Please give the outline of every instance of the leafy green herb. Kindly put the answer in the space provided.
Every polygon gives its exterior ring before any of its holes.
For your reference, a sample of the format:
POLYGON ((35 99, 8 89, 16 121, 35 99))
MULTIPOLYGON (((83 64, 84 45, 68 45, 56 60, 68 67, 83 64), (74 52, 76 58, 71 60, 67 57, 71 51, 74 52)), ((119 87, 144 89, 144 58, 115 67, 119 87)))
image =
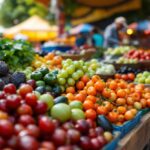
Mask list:
POLYGON ((2 60, 4 61, 9 65, 10 69, 14 71, 19 68, 22 69, 23 69, 30 65, 32 62, 34 58, 34 54, 35 54, 32 46, 29 42, 20 40, 15 40, 4 39, 0 40, 0 60, 2 60))

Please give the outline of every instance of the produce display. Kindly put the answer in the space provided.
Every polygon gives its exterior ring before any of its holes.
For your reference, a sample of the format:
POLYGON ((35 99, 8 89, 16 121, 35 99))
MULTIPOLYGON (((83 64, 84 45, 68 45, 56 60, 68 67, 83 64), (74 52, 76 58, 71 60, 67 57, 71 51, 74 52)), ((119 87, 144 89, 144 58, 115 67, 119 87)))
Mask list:
POLYGON ((129 59, 136 59, 140 61, 149 60, 150 60, 150 51, 138 50, 132 50, 126 53, 125 54, 124 56, 129 59))
POLYGON ((105 56, 106 55, 119 56, 124 54, 125 53, 126 53, 132 49, 132 47, 128 46, 122 46, 118 47, 114 48, 115 49, 110 48, 105 52, 105 56))
POLYGON ((137 59, 127 58, 123 56, 124 57, 120 57, 116 62, 118 64, 134 64, 138 63, 138 60, 137 59))
POLYGON ((137 83, 150 84, 150 72, 146 71, 145 71, 142 73, 137 74, 136 78, 135 78, 134 82, 137 83))
POLYGON ((48 67, 49 69, 60 68, 61 68, 62 58, 61 56, 57 56, 53 53, 48 53, 47 55, 43 57, 38 55, 35 56, 35 59, 32 63, 32 67, 35 69, 42 67, 48 67))
POLYGON ((136 69, 131 67, 125 66, 121 66, 117 71, 117 73, 121 74, 125 74, 132 73, 137 74, 143 71, 140 70, 142 69, 136 69))
MULTIPOLYGON (((142 73, 141 70, 125 66, 116 71, 113 65, 100 62, 98 59, 92 59, 88 61, 78 60, 80 61, 74 61, 70 59, 64 59, 56 54, 52 53, 42 56, 35 54, 31 46, 27 42, 6 40, 4 39, 0 41, 0 55, 2 53, 0 64, 0 149, 25 150, 81 150, 99 150, 105 148, 110 144, 112 144, 110 149, 114 150, 115 148, 112 143, 115 141, 115 135, 116 129, 113 127, 122 128, 127 123, 129 123, 137 117, 143 111, 150 108, 150 89, 143 84, 150 84, 150 72, 146 71, 142 73), (113 75, 114 79, 110 77, 108 80, 103 80, 102 76, 108 76, 113 75), (10 59, 14 59, 11 64, 10 59)), ((130 50, 130 47, 119 47, 118 54, 116 49, 115 55, 120 55, 130 50)), ((125 63, 136 63, 138 59, 128 61, 130 62, 125 61, 125 63)), ((124 59, 129 59, 124 56, 124 59)))
POLYGON ((121 74, 117 73, 116 75, 115 73, 115 78, 118 79, 122 79, 126 81, 134 81, 135 77, 135 74, 133 73, 121 74))
POLYGON ((105 75, 113 75, 117 72, 116 71, 113 65, 109 64, 101 64, 101 67, 97 69, 96 74, 105 75))
POLYGON ((74 119, 78 121, 71 121, 71 113, 74 118, 78 118, 79 114, 75 114, 81 111, 79 110, 81 109, 73 108, 67 104, 60 102, 59 103, 57 99, 53 99, 50 94, 44 94, 37 97, 33 90, 33 87, 28 84, 22 84, 18 90, 18 95, 16 89, 15 84, 7 84, 4 88, 0 93, 0 136, 1 134, 0 141, 0 148, 6 148, 4 147, 15 149, 23 149, 27 150, 31 149, 36 150, 40 148, 43 149, 47 149, 52 150, 65 148, 72 149, 82 148, 83 149, 89 149, 91 148, 96 149, 100 149, 114 138, 110 131, 106 131, 101 127, 97 127, 95 122, 90 119, 74 119), (47 110, 51 114, 52 118, 46 115, 47 110), (57 103, 54 102, 57 101, 57 103))

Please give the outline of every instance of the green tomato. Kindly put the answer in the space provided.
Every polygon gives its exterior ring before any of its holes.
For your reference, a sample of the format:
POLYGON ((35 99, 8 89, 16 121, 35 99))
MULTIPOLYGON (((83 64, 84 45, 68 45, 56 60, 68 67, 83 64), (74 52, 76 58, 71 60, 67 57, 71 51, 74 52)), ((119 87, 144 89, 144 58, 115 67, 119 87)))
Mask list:
POLYGON ((60 78, 67 78, 68 76, 68 75, 67 71, 63 70, 62 71, 61 70, 59 74, 58 74, 60 78))
POLYGON ((80 77, 82 77, 84 74, 85 73, 81 70, 78 70, 77 72, 80 77))
POLYGON ((63 103, 59 103, 59 104, 54 105, 51 110, 51 114, 52 118, 57 119, 61 122, 64 122, 70 120, 71 116, 71 109, 69 105, 63 103))
POLYGON ((69 66, 66 70, 68 74, 73 74, 75 70, 75 68, 72 64, 71 66, 69 66))
POLYGON ((142 73, 138 73, 140 74, 137 74, 137 78, 138 78, 142 77, 142 73))
POLYGON ((74 62, 70 59, 66 59, 66 63, 70 65, 74 62))
POLYGON ((86 72, 88 71, 88 67, 87 66, 83 66, 83 71, 86 72))
POLYGON ((37 88, 39 86, 45 86, 45 82, 41 80, 37 81, 36 80, 36 84, 37 88))
POLYGON ((145 83, 148 84, 150 84, 150 75, 149 77, 145 79, 145 83))
POLYGON ((63 78, 58 78, 58 82, 60 85, 64 85, 66 82, 67 81, 63 78))
POLYGON ((74 122, 75 121, 82 119, 85 119, 85 115, 83 111, 81 109, 75 108, 71 110, 71 118, 74 122))
POLYGON ((82 111, 83 107, 82 102, 78 101, 73 101, 69 103, 69 104, 71 108, 71 109, 76 108, 81 109, 82 111))
POLYGON ((54 101, 53 97, 49 94, 44 94, 40 96, 39 100, 44 102, 47 103, 49 109, 51 109, 54 104, 54 101))
POLYGON ((145 79, 146 78, 142 77, 138 79, 138 83, 145 83, 145 79))
POLYGON ((72 74, 72 77, 74 80, 78 80, 80 77, 78 73, 76 72, 72 74))
POLYGON ((143 76, 147 78, 148 76, 149 78, 150 74, 148 71, 144 71, 143 76))
POLYGON ((71 86, 75 85, 75 80, 71 78, 70 79, 69 77, 67 82, 69 86, 71 86))

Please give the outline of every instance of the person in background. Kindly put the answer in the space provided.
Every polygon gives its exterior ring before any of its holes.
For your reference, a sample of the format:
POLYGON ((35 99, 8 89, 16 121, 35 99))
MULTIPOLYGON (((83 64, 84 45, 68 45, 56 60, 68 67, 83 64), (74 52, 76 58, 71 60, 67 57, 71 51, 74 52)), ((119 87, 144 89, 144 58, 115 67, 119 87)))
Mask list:
POLYGON ((76 41, 75 42, 77 47, 78 47, 82 46, 86 44, 86 38, 83 33, 79 33, 78 35, 77 33, 76 41))
POLYGON ((103 45, 104 39, 102 33, 101 35, 98 29, 99 28, 94 28, 91 33, 92 35, 92 42, 94 47, 102 47, 103 45))
POLYGON ((104 46, 107 47, 116 47, 122 44, 122 42, 119 36, 119 33, 124 30, 125 30, 127 26, 126 19, 123 17, 119 17, 115 19, 114 23, 111 24, 107 27, 106 28, 104 32, 104 46))

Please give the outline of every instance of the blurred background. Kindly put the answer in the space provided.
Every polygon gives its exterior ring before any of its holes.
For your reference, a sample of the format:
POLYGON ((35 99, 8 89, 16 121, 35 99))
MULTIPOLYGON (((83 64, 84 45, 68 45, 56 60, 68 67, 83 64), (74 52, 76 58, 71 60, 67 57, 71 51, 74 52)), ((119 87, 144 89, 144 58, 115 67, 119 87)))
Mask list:
POLYGON ((138 44, 141 47, 146 48, 150 47, 147 41, 149 39, 150 29, 150 21, 149 23, 150 15, 150 0, 92 0, 94 1, 88 0, 0 0, 0 32, 3 36, 8 38, 17 39, 21 38, 23 39, 27 39, 32 42, 37 42, 54 41, 58 43, 63 43, 73 45, 76 37, 78 33, 82 30, 89 30, 94 27, 98 28, 102 34, 107 26, 112 23, 116 17, 121 16, 125 17, 127 24, 129 25, 126 31, 128 36, 136 41, 138 38, 138 44), (73 29, 77 26, 78 28, 73 29), (144 41, 144 46, 142 45, 144 41))

